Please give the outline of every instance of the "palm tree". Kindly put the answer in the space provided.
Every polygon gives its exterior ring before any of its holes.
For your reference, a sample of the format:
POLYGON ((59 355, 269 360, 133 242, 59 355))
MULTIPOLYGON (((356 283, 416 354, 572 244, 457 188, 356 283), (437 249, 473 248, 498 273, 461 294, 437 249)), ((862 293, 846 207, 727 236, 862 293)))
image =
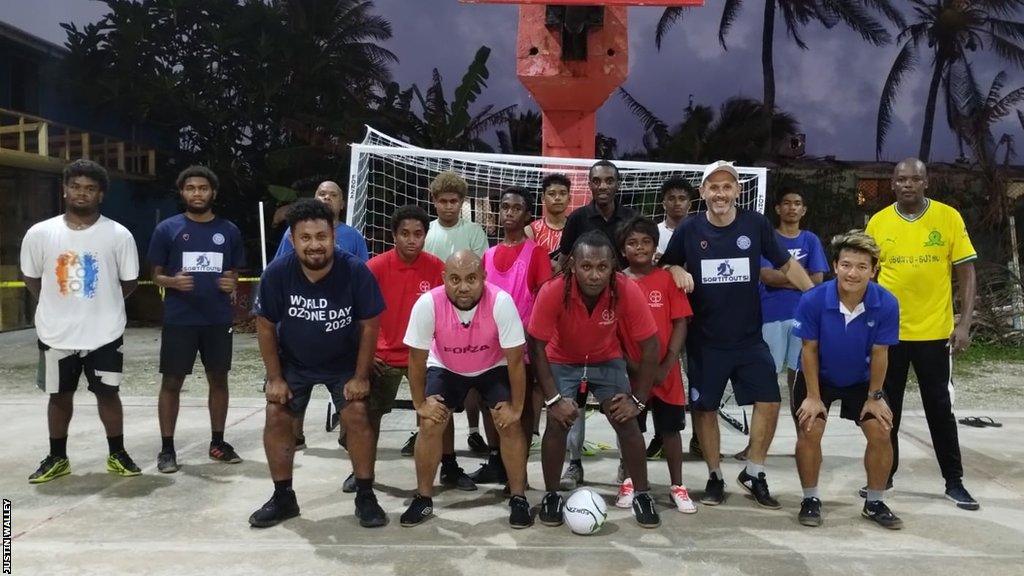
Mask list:
POLYGON ((506 123, 504 128, 499 129, 496 133, 500 152, 507 154, 513 154, 536 155, 540 154, 542 147, 542 118, 540 113, 532 110, 528 110, 514 115, 509 114, 506 118, 506 123))
POLYGON ((717 114, 710 106, 696 105, 691 101, 685 109, 682 121, 671 127, 624 90, 620 89, 620 95, 645 129, 643 143, 647 158, 655 161, 704 163, 723 158, 749 164, 765 157, 764 150, 776 150, 781 142, 770 135, 791 134, 798 132, 799 123, 790 114, 776 110, 771 115, 771 128, 770 133, 762 121, 766 114, 765 106, 757 100, 739 97, 731 98, 722 104, 717 114))
MULTIPOLYGON (((816 22, 830 29, 842 22, 872 45, 879 46, 889 42, 891 37, 884 25, 870 14, 871 10, 879 11, 890 21, 901 27, 905 24, 902 16, 889 0, 764 0, 764 12, 762 34, 763 109, 769 113, 775 110, 776 93, 773 51, 776 11, 780 11, 789 36, 802 49, 809 48, 800 35, 800 29, 812 22, 816 22)), ((725 0, 719 27, 719 40, 723 49, 727 49, 725 37, 741 11, 743 0, 725 0)), ((656 46, 660 50, 662 41, 670 28, 681 19, 687 9, 680 7, 671 7, 665 9, 656 27, 655 40, 656 46)), ((761 119, 769 133, 768 139, 770 143, 773 120, 770 113, 761 119)))
POLYGON ((932 54, 932 73, 926 102, 924 121, 918 157, 925 162, 929 161, 936 107, 940 85, 945 85, 947 107, 954 97, 949 92, 951 71, 957 66, 969 65, 968 54, 981 50, 987 50, 1020 68, 1024 68, 1024 48, 1018 43, 1024 40, 1024 23, 1008 19, 1024 5, 1024 0, 910 0, 916 18, 914 22, 903 27, 897 38, 903 45, 894 62, 884 84, 878 109, 876 133, 876 156, 881 157, 884 142, 891 120, 894 102, 905 75, 916 67, 918 60, 918 49, 923 42, 932 54))

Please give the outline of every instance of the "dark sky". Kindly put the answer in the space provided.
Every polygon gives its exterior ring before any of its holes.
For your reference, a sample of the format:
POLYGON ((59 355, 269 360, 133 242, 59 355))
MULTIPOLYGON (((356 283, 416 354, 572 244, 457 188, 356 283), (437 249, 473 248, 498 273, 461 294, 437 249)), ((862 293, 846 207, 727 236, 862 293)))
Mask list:
MULTIPOLYGON (((849 161, 874 159, 875 118, 881 88, 898 48, 892 45, 876 49, 840 26, 830 31, 813 25, 802 36, 811 49, 803 52, 786 37, 784 27, 777 26, 775 55, 777 106, 797 116, 806 135, 809 155, 833 154, 849 161)), ((704 8, 692 10, 669 34, 660 52, 654 47, 654 30, 661 8, 634 8, 630 10, 630 75, 624 87, 668 123, 678 122, 691 94, 698 103, 716 106, 731 95, 761 97, 760 48, 762 2, 748 0, 727 39, 730 50, 724 52, 716 39, 722 0, 707 0, 704 8)), ((414 82, 426 87, 433 68, 438 67, 450 96, 477 49, 483 44, 493 48, 489 63, 491 79, 479 102, 534 107, 531 98, 515 77, 514 51, 518 8, 512 6, 463 4, 455 0, 375 0, 377 12, 391 21, 395 37, 386 45, 402 60, 394 69, 395 79, 404 86, 414 82)), ((105 4, 86 0, 0 0, 0 19, 53 42, 64 43, 59 21, 83 23, 95 20, 104 12, 105 4)), ((897 159, 917 152, 928 80, 926 59, 917 73, 908 76, 901 90, 885 150, 886 158, 897 159)), ((598 130, 619 139, 620 150, 637 147, 641 136, 639 124, 614 94, 598 113, 598 130)), ((951 160, 957 153, 940 107, 933 144, 933 160, 951 160)), ((985 89, 999 69, 1007 67, 990 58, 977 57, 974 72, 985 89)), ((1014 117, 996 127, 996 135, 1007 132, 1021 140, 1021 128, 1014 117)), ((1024 77, 1016 71, 1010 77, 1008 89, 1017 87, 1024 77)))

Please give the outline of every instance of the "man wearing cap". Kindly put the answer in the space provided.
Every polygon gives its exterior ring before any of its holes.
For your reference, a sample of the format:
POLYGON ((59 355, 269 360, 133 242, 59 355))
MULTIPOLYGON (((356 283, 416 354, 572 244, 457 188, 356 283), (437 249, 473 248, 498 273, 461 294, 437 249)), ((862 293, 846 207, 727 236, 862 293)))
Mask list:
POLYGON ((736 480, 764 508, 777 509, 781 506, 769 493, 764 466, 767 452, 773 438, 781 399, 773 359, 762 337, 759 277, 762 256, 783 273, 791 284, 804 292, 814 286, 804 269, 779 243, 768 219, 760 213, 738 208, 735 203, 741 192, 738 173, 730 162, 718 161, 705 167, 699 192, 707 208, 682 222, 675 230, 659 264, 687 267, 686 284, 692 286, 691 302, 695 313, 686 343, 691 406, 694 424, 710 475, 701 503, 713 506, 724 502, 724 483, 720 465, 720 440, 717 413, 726 384, 731 380, 738 405, 754 405, 750 434, 749 461, 736 480))

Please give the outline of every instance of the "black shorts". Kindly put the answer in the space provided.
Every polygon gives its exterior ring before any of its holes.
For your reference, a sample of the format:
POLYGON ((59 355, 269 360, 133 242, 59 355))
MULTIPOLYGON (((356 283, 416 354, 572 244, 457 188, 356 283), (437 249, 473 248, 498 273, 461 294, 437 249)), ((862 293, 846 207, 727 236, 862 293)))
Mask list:
POLYGON ((40 353, 39 368, 37 375, 37 385, 45 392, 50 394, 76 391, 81 376, 84 371, 88 384, 88 389, 96 394, 116 394, 123 377, 123 336, 94 350, 68 350, 51 348, 41 341, 37 341, 40 353))
POLYGON ((205 371, 215 373, 225 373, 230 371, 232 359, 233 326, 229 324, 224 325, 197 326, 181 325, 164 325, 161 334, 160 363, 159 373, 171 376, 184 376, 192 373, 198 351, 201 358, 205 371))
POLYGON ((647 432, 646 422, 648 413, 652 415, 653 429, 656 434, 670 434, 685 430, 685 406, 669 404, 654 396, 648 399, 645 410, 638 417, 638 421, 641 432, 647 432))
POLYGON ((759 402, 780 402, 781 398, 774 361, 767 345, 762 341, 741 349, 721 349, 699 346, 687 348, 687 371, 690 382, 690 406, 692 411, 718 411, 726 386, 731 380, 737 404, 743 406, 759 402))
MULTIPOLYGON (((869 383, 865 382, 843 387, 831 386, 824 382, 819 381, 819 389, 821 400, 827 411, 835 400, 841 401, 840 418, 860 423, 860 415, 868 396, 869 383)), ((796 376, 791 403, 791 410, 794 415, 807 396, 806 380, 803 372, 799 371, 796 376)), ((868 414, 864 419, 872 419, 874 415, 868 414)))
POLYGON ((498 366, 475 376, 464 376, 439 367, 429 367, 426 371, 426 384, 425 395, 428 397, 439 393, 443 397, 445 406, 453 412, 463 412, 465 398, 470 389, 475 389, 489 408, 493 409, 500 402, 507 402, 511 400, 511 393, 507 366, 498 366))
POLYGON ((329 392, 336 409, 340 413, 347 403, 344 397, 344 387, 353 376, 353 374, 345 374, 335 378, 315 380, 301 377, 291 374, 286 370, 284 376, 292 395, 287 406, 292 413, 296 415, 304 414, 311 399, 312 392, 315 387, 322 384, 329 392))

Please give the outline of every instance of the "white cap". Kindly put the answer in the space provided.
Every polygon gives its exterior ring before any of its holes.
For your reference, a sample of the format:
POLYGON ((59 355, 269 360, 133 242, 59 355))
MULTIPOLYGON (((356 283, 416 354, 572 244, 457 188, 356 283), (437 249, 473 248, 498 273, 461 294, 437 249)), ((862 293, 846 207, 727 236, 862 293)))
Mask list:
POLYGON ((739 182, 739 175, 732 162, 720 160, 706 166, 704 170, 701 182, 701 186, 703 186, 710 176, 719 171, 725 171, 732 175, 737 182, 739 182))

